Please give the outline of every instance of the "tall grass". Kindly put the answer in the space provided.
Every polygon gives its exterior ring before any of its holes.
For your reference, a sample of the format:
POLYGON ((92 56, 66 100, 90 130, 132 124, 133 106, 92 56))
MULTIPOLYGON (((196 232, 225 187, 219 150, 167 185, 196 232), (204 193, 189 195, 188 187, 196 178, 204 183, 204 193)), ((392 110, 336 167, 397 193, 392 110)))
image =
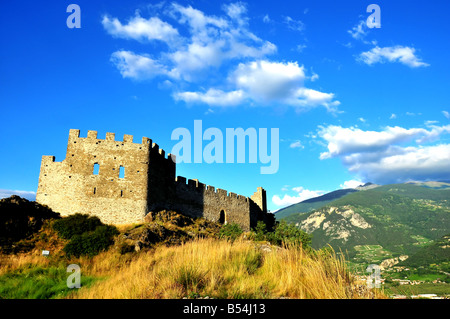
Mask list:
POLYGON ((264 252, 253 242, 238 240, 233 242, 215 239, 198 239, 178 246, 166 247, 158 247, 151 251, 127 254, 122 256, 112 251, 104 252, 93 258, 81 258, 77 261, 86 275, 105 278, 88 288, 81 289, 69 295, 70 298, 180 298, 188 296, 207 296, 215 298, 319 298, 323 299, 336 298, 365 298, 374 296, 367 291, 357 294, 354 288, 356 284, 347 270, 344 261, 334 255, 317 254, 313 255, 297 247, 286 247, 264 252))

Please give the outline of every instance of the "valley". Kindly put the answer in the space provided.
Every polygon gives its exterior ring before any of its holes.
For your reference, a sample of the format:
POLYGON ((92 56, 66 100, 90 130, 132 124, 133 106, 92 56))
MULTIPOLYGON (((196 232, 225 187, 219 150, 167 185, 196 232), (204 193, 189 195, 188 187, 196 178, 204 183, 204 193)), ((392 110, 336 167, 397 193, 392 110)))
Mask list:
POLYGON ((323 205, 304 211, 305 203, 295 204, 285 209, 281 219, 294 224, 312 236, 312 247, 318 249, 329 245, 338 253, 343 255, 352 269, 361 276, 367 276, 366 269, 369 264, 380 265, 382 281, 385 289, 393 295, 404 295, 409 296, 423 294, 450 295, 450 241, 450 183, 429 182, 427 183, 415 183, 395 184, 366 188, 362 187, 358 190, 341 192, 342 196, 328 201, 320 201, 323 205))

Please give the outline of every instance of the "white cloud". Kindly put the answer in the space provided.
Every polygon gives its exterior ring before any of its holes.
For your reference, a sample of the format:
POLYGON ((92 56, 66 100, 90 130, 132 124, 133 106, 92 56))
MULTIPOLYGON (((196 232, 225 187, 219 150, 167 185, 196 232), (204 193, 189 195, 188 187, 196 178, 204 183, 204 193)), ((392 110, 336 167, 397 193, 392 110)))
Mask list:
POLYGON ((124 78, 131 78, 139 80, 150 79, 156 76, 161 75, 170 75, 169 71, 164 68, 166 67, 158 61, 153 59, 146 55, 140 55, 130 51, 115 51, 111 56, 111 60, 116 66, 124 78))
POLYGON ((292 196, 287 194, 285 194, 282 198, 278 195, 274 195, 272 198, 272 202, 277 206, 286 206, 298 203, 311 198, 317 197, 324 194, 324 192, 322 191, 315 191, 304 189, 304 188, 300 186, 301 187, 296 187, 292 188, 293 191, 297 193, 297 194, 292 196))
POLYGON ((223 5, 223 9, 230 18, 236 21, 237 21, 238 24, 243 25, 247 23, 248 19, 245 15, 247 13, 247 9, 244 3, 240 2, 236 3, 232 3, 223 5))
POLYGON ((366 162, 361 161, 360 163, 354 161, 349 168, 350 171, 360 174, 364 179, 382 183, 397 183, 409 181, 449 180, 450 176, 450 144, 440 144, 442 145, 397 148, 396 152, 381 154, 377 160, 366 162))
POLYGON ((211 66, 217 68, 225 61, 234 59, 247 58, 259 58, 274 53, 277 49, 275 45, 268 41, 264 41, 258 37, 248 29, 248 19, 245 15, 247 11, 246 7, 241 3, 234 3, 221 6, 227 15, 223 17, 209 16, 200 11, 189 6, 185 7, 174 3, 171 8, 172 15, 178 18, 178 22, 183 25, 188 25, 190 34, 185 40, 186 45, 180 47, 175 51, 168 54, 176 69, 186 80, 190 81, 192 72, 204 69, 211 66))
POLYGON ((291 16, 286 16, 284 20, 284 22, 288 27, 290 29, 296 31, 303 31, 305 27, 304 23, 300 20, 296 20, 290 17, 291 16))
POLYGON ((260 60, 247 63, 241 63, 233 74, 232 78, 238 88, 244 89, 253 100, 264 103, 268 103, 276 101, 280 102, 303 109, 321 105, 330 110, 339 105, 339 101, 334 101, 334 95, 331 93, 325 93, 304 87, 305 75, 305 71, 303 66, 299 66, 297 62, 289 62, 285 63, 279 62, 272 62, 265 60, 260 60))
POLYGON ((297 62, 273 62, 266 60, 258 60, 246 63, 240 63, 237 68, 228 76, 228 81, 235 89, 229 92, 225 92, 218 89, 209 89, 206 93, 198 92, 180 92, 175 95, 179 100, 183 100, 187 102, 201 102, 211 105, 219 105, 226 106, 228 102, 233 106, 247 99, 262 104, 267 105, 274 102, 281 103, 294 107, 299 111, 306 110, 318 106, 322 106, 326 107, 328 111, 335 111, 340 102, 333 99, 335 94, 329 93, 325 93, 304 87, 304 82, 306 78, 303 66, 299 66, 297 62), (224 100, 223 97, 229 97, 224 100))
POLYGON ((319 79, 319 75, 315 73, 310 77, 310 80, 313 82, 319 79))
POLYGON ((426 146, 421 144, 437 141, 442 134, 450 133, 450 125, 442 126, 428 125, 428 129, 422 128, 413 128, 407 129, 399 127, 387 127, 380 131, 364 131, 354 127, 346 128, 331 125, 327 127, 321 127, 318 132, 319 136, 326 141, 328 150, 320 154, 320 159, 324 159, 336 157, 341 159, 343 164, 353 173, 358 175, 363 180, 379 183, 400 182, 411 180, 449 179, 450 175, 450 144, 445 144, 426 146))
POLYGON ((362 20, 360 20, 357 25, 355 25, 352 29, 347 31, 353 38, 358 40, 364 38, 367 33, 367 28, 366 21, 362 20))
MULTIPOLYGON (((159 9, 164 15, 173 20, 173 26, 158 17, 143 18, 138 13, 124 24, 115 18, 104 15, 102 23, 104 28, 111 36, 139 41, 163 41, 168 43, 159 51, 153 51, 152 55, 145 53, 138 53, 128 50, 118 50, 111 55, 111 60, 124 78, 142 80, 151 79, 159 76, 170 80, 170 86, 159 86, 173 89, 173 98, 190 103, 202 103, 211 106, 233 106, 246 102, 255 102, 259 105, 282 104, 294 107, 299 112, 320 106, 325 107, 328 111, 335 112, 340 102, 336 100, 333 93, 322 92, 305 86, 306 81, 316 81, 319 77, 316 73, 306 76, 304 67, 295 62, 278 62, 269 60, 267 56, 277 51, 276 45, 260 38, 250 31, 246 5, 240 2, 222 5, 223 15, 208 15, 201 11, 190 6, 185 6, 175 3, 165 4, 159 9)), ((284 22, 291 28, 300 30, 302 26, 301 21, 286 17, 284 22)))
POLYGON ((423 67, 429 66, 429 64, 422 62, 415 54, 415 48, 403 46, 386 47, 380 48, 378 45, 370 50, 360 54, 358 59, 366 64, 371 65, 377 63, 394 62, 398 62, 406 65, 412 68, 423 67))
POLYGON ((442 111, 442 114, 448 119, 450 119, 450 113, 447 111, 442 111))
POLYGON ((272 21, 267 13, 263 18, 263 22, 266 23, 270 23, 272 21))
POLYGON ((194 92, 178 92, 174 94, 175 100, 182 100, 188 103, 202 103, 207 104, 211 106, 235 106, 241 103, 245 97, 244 92, 240 90, 225 92, 221 90, 213 89, 209 89, 206 93, 194 92))
POLYGON ((349 181, 345 181, 342 185, 341 183, 340 186, 342 189, 355 188, 364 184, 364 183, 358 180, 347 180, 349 181))
POLYGON ((31 201, 35 201, 36 196, 36 192, 30 191, 14 190, 0 189, 0 199, 9 197, 13 195, 16 195, 29 200, 31 201))
POLYGON ((353 153, 366 153, 375 152, 387 149, 390 145, 405 143, 416 139, 417 144, 435 140, 441 133, 450 133, 450 125, 440 127, 436 126, 430 126, 431 129, 417 128, 406 129, 401 127, 387 127, 382 131, 364 131, 355 127, 345 128, 338 126, 331 125, 327 127, 321 127, 318 135, 328 142, 328 151, 321 154, 321 159, 332 157, 341 156, 353 153))
MULTIPOLYGON (((146 41, 165 41, 168 45, 167 50, 160 52, 159 56, 154 58, 152 62, 145 60, 143 64, 126 65, 127 60, 117 60, 121 63, 116 66, 121 70, 130 69, 135 72, 126 72, 130 78, 135 74, 140 75, 149 73, 147 69, 151 63, 156 64, 166 70, 170 70, 170 75, 184 81, 193 82, 209 68, 219 69, 225 61, 247 58, 260 58, 276 52, 277 48, 274 44, 268 41, 263 41, 248 29, 248 19, 246 15, 247 9, 243 3, 233 3, 221 6, 226 14, 222 16, 208 16, 201 11, 191 7, 172 3, 163 12, 178 23, 182 34, 173 26, 157 17, 146 19, 137 15, 129 20, 127 24, 122 24, 117 18, 103 17, 102 23, 105 30, 114 37, 137 40, 141 42, 146 41), (140 66, 144 69, 141 73, 140 66)), ((140 55, 149 58, 144 53, 140 55)))
POLYGON ((392 113, 389 119, 393 119, 397 118, 397 115, 393 113, 392 113))
POLYGON ((299 67, 297 62, 279 63, 262 60, 248 63, 241 63, 232 76, 237 86, 244 89, 257 99, 268 101, 282 99, 288 96, 292 96, 297 88, 302 85, 305 78, 304 67, 299 67))
POLYGON ((303 149, 304 147, 301 142, 302 141, 294 141, 296 142, 292 142, 289 146, 291 148, 301 148, 303 149))
POLYGON ((102 20, 102 24, 106 31, 113 36, 118 38, 133 39, 141 42, 146 41, 159 40, 171 45, 177 39, 179 35, 177 30, 169 24, 161 20, 157 17, 152 17, 148 19, 144 19, 138 15, 128 21, 128 24, 124 25, 116 18, 111 18, 105 15, 102 20))

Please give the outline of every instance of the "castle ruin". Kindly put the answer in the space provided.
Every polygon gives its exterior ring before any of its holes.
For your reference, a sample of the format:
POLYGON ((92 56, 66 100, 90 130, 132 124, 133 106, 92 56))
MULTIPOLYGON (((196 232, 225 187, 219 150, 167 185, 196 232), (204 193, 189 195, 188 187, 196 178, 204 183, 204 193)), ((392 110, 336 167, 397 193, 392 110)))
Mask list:
POLYGON ((174 155, 168 154, 155 143, 147 137, 143 137, 140 144, 134 143, 132 135, 124 135, 123 141, 115 141, 115 133, 106 133, 105 140, 97 139, 97 131, 88 131, 87 138, 81 138, 79 130, 70 129, 66 157, 62 162, 56 162, 54 156, 42 156, 36 201, 49 207, 63 216, 78 213, 94 215, 100 218, 103 223, 120 224, 141 223, 149 212, 156 212, 162 210, 173 210, 191 217, 203 217, 209 220, 223 223, 238 223, 244 231, 254 227, 258 221, 264 221, 270 228, 275 221, 273 214, 267 213, 266 192, 261 186, 250 198, 200 183, 198 180, 177 176, 174 155))

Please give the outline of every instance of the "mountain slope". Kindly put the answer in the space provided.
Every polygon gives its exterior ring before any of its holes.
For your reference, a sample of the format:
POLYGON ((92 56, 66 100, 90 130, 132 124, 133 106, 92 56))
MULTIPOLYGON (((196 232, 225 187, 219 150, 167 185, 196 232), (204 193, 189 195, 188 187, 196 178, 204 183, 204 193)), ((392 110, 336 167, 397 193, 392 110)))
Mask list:
POLYGON ((417 184, 391 184, 358 192, 354 192, 331 202, 323 207, 307 213, 290 215, 285 220, 295 223, 305 231, 313 235, 312 246, 318 248, 329 244, 337 250, 348 251, 350 258, 356 254, 355 246, 366 245, 379 245, 393 255, 405 254, 410 255, 414 253, 423 245, 428 242, 439 238, 450 232, 450 188, 444 187, 431 188, 425 185, 417 184))
POLYGON ((398 264, 402 266, 415 267, 434 264, 450 263, 450 234, 437 239, 430 244, 425 246, 420 249, 414 254, 404 261, 398 264))
POLYGON ((363 185, 355 188, 340 189, 330 192, 320 196, 305 200, 301 202, 288 206, 277 211, 275 214, 277 220, 285 219, 293 214, 310 212, 312 210, 320 208, 333 201, 354 192, 371 189, 378 187, 379 185, 371 183, 367 183, 363 185))
POLYGON ((306 213, 319 208, 326 205, 334 200, 344 196, 350 193, 358 191, 355 189, 341 189, 317 197, 305 200, 299 203, 294 204, 278 210, 275 214, 276 219, 279 220, 284 219, 293 214, 300 213, 306 213))

